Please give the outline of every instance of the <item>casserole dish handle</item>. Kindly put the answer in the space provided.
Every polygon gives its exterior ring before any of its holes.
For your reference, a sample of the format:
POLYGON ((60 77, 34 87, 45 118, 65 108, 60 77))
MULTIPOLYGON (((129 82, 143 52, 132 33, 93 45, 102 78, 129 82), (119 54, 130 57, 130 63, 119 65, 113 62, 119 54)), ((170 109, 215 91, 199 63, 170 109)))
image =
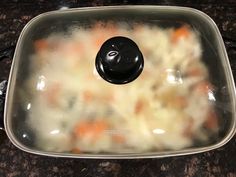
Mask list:
MULTIPOLYGON (((3 121, 4 117, 4 109, 5 99, 7 87, 7 83, 8 83, 7 79, 4 78, 7 76, 1 76, 0 74, 0 129, 4 129, 4 125, 3 121)), ((10 46, 12 47, 9 47, 5 49, 0 51, 0 64, 1 66, 1 61, 5 60, 6 59, 10 59, 10 60, 12 59, 14 54, 15 46, 10 46)))

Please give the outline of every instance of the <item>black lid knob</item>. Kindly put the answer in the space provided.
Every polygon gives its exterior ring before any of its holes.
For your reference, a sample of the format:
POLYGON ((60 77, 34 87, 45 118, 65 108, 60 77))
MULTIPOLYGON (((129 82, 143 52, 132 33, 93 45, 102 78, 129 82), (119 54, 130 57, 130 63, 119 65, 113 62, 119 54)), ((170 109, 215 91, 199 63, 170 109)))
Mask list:
POLYGON ((143 69, 144 63, 143 57, 141 52, 135 42, 128 38, 118 36, 120 37, 115 37, 111 38, 104 42, 104 43, 101 47, 96 57, 96 63, 95 61, 96 68, 101 77, 107 81, 111 83, 118 84, 124 84, 132 81, 138 77, 141 73, 143 69))

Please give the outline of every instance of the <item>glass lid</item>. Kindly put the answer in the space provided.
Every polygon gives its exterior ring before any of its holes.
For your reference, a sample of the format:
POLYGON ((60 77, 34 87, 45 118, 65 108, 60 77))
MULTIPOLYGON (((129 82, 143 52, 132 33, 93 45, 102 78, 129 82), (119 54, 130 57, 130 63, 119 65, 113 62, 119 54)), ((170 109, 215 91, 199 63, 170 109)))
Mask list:
POLYGON ((222 40, 214 23, 202 13, 193 9, 173 7, 103 7, 105 8, 77 9, 47 13, 37 17, 29 23, 22 33, 18 43, 12 71, 8 97, 7 120, 8 128, 14 142, 20 146, 33 151, 64 154, 111 154, 154 154, 182 152, 196 152, 200 150, 205 150, 223 142, 229 137, 235 124, 234 115, 234 86, 232 80, 232 76, 222 40))

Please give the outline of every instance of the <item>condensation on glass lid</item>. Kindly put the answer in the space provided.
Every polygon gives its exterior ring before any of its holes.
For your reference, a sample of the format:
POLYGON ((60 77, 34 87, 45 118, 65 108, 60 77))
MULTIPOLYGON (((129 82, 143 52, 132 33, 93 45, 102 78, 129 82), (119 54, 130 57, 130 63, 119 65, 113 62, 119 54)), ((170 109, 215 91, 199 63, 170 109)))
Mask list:
POLYGON ((201 42, 197 32, 187 25, 165 28, 157 26, 134 24, 128 26, 121 22, 117 23, 111 22, 99 22, 88 28, 74 28, 69 35, 53 34, 45 38, 35 40, 35 52, 31 57, 30 69, 34 72, 26 80, 22 92, 30 98, 31 107, 27 111, 27 123, 35 135, 35 148, 46 151, 55 152, 88 153, 114 153, 159 152, 169 150, 178 150, 195 147, 197 142, 208 145, 211 137, 218 132, 219 124, 213 105, 216 100, 214 93, 214 86, 210 83, 207 68, 203 60, 201 42), (115 36, 123 36, 133 40, 142 52, 145 64, 142 72, 136 80, 124 85, 116 85, 109 83, 101 78, 95 70, 95 58, 102 44, 108 39, 115 36))

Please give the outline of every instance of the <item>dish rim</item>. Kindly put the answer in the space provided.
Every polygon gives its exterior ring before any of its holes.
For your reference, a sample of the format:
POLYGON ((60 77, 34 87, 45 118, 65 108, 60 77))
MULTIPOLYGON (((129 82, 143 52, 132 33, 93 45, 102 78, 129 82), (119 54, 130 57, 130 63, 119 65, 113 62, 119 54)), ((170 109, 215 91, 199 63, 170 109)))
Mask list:
POLYGON ((236 123, 235 112, 236 112, 235 99, 236 94, 234 80, 226 50, 223 41, 222 37, 218 28, 214 21, 206 14, 196 9, 188 7, 172 6, 143 5, 121 5, 119 6, 108 6, 86 7, 73 8, 69 9, 61 10, 56 10, 48 12, 43 13, 35 17, 28 22, 23 29, 18 39, 14 55, 10 72, 9 77, 9 82, 7 88, 6 98, 4 110, 4 122, 7 136, 10 140, 15 146, 23 151, 34 154, 54 157, 75 158, 104 159, 125 159, 148 158, 156 158, 178 156, 193 154, 204 152, 218 148, 224 145, 234 136, 236 127, 236 123), (197 15, 208 23, 210 28, 214 31, 217 42, 219 46, 218 50, 221 50, 222 54, 220 58, 221 62, 224 62, 224 71, 226 75, 227 83, 229 87, 230 91, 233 111, 232 114, 232 123, 231 128, 227 135, 220 141, 212 145, 201 147, 197 147, 188 149, 158 152, 143 153, 121 154, 79 154, 63 153, 51 152, 36 150, 30 148, 25 146, 16 138, 10 125, 11 115, 10 110, 12 110, 12 105, 14 86, 16 78, 13 75, 18 68, 17 62, 21 60, 19 56, 20 47, 23 42, 23 36, 27 35, 27 33, 33 24, 37 23, 39 19, 44 18, 51 15, 73 13, 81 11, 93 11, 106 10, 108 9, 133 9, 131 10, 139 9, 172 10, 172 11, 183 12, 191 13, 193 15, 197 15))

